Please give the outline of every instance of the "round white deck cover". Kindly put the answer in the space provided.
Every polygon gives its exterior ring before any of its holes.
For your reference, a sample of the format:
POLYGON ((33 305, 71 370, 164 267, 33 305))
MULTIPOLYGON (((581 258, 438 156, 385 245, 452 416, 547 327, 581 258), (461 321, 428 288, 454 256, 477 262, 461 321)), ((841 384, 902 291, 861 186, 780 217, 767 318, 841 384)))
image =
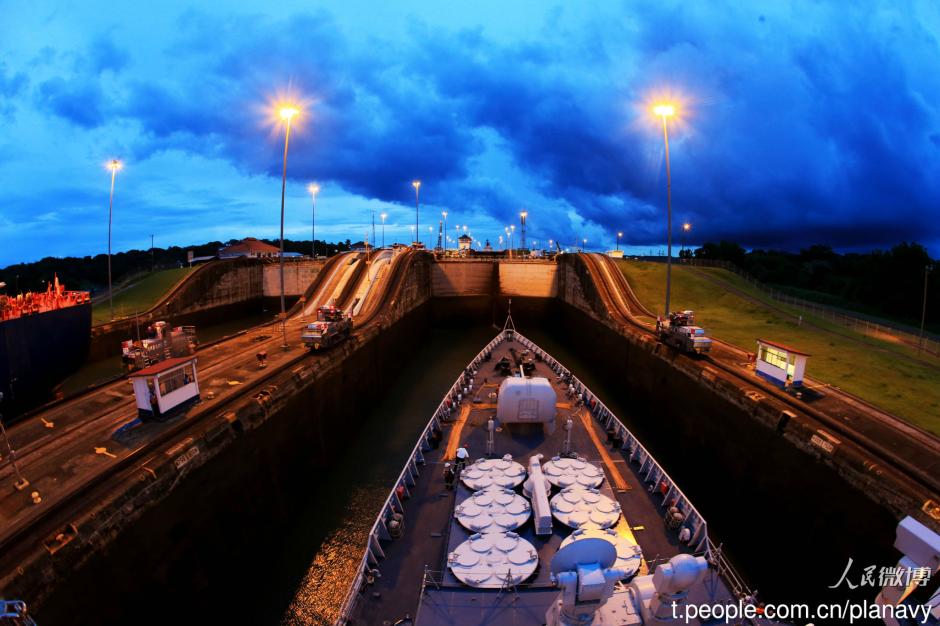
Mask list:
POLYGON ((588 527, 603 528, 608 528, 616 524, 620 517, 621 508, 618 503, 594 489, 586 489, 578 487, 572 487, 563 490, 550 500, 550 504, 553 515, 560 522, 572 528, 584 528, 588 527))
POLYGON ((617 560, 613 567, 625 571, 624 579, 629 578, 636 574, 640 567, 642 560, 642 552, 639 546, 629 538, 620 536, 612 529, 584 528, 576 530, 561 542, 560 548, 564 548, 571 543, 585 538, 597 538, 605 540, 614 545, 617 553, 617 560))
POLYGON ((538 555, 533 545, 513 532, 497 532, 499 533, 474 534, 448 555, 448 565, 455 577, 467 585, 478 588, 499 588, 509 584, 518 584, 530 577, 534 572, 538 564, 538 555))
POLYGON ((596 466, 582 459, 572 459, 556 456, 543 464, 542 468, 547 480, 554 485, 563 489, 570 487, 595 488, 599 487, 604 479, 603 471, 596 466))
POLYGON ((475 493, 455 508, 455 516, 460 524, 469 530, 481 533, 503 532, 516 529, 526 522, 531 512, 531 506, 525 498, 508 489, 489 488, 475 493))
POLYGON ((480 459, 462 471, 460 475, 462 481, 470 490, 478 491, 493 486, 506 489, 513 489, 524 481, 526 474, 525 468, 519 463, 512 460, 511 456, 507 455, 501 459, 480 459))

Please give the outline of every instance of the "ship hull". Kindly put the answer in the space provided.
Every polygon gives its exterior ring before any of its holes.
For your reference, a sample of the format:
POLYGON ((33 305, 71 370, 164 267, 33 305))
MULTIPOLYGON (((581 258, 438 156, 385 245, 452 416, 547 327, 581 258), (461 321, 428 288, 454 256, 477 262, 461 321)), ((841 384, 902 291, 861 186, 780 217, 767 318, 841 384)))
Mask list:
POLYGON ((91 303, 86 303, 65 308, 10 320, 0 323, 0 390, 4 395, 3 412, 7 418, 12 418, 30 407, 49 399, 53 388, 83 364, 88 355, 91 327, 91 303))

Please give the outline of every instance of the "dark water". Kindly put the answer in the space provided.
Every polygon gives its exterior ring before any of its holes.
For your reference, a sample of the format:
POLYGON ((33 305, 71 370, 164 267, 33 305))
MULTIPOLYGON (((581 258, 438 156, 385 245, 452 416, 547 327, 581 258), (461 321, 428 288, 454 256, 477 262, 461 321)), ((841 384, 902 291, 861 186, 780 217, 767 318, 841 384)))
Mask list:
MULTIPOLYGON (((434 324, 410 336, 410 349, 388 362, 400 372, 390 388, 374 395, 376 401, 367 415, 357 416, 331 466, 320 475, 292 485, 276 497, 302 500, 288 520, 273 516, 270 522, 239 529, 241 511, 199 511, 200 553, 170 553, 157 571, 135 572, 134 544, 148 539, 127 534, 118 540, 106 558, 97 558, 43 606, 39 622, 44 626, 63 624, 168 623, 164 611, 175 613, 172 623, 267 624, 329 624, 361 557, 364 538, 423 425, 461 369, 496 332, 490 313, 473 316, 438 315, 434 324)), ((519 310, 517 328, 565 363, 642 439, 708 519, 712 533, 728 544, 730 555, 769 600, 804 602, 844 598, 824 588, 837 581, 850 555, 857 565, 892 565, 891 537, 882 534, 894 521, 835 478, 820 469, 819 493, 787 490, 787 467, 759 467, 749 475, 702 449, 695 455, 677 451, 654 425, 659 418, 646 411, 637 414, 631 409, 637 405, 619 382, 612 355, 592 350, 543 310, 528 314, 519 310)), ((872 598, 875 591, 869 588, 862 597, 872 598)))

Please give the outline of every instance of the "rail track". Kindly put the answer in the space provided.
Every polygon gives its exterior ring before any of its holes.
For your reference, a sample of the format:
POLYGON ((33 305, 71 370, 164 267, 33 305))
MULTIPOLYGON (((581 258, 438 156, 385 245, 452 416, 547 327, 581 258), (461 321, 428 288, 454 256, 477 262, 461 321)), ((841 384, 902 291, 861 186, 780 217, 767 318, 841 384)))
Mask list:
MULTIPOLYGON (((926 441, 920 438, 912 440, 912 446, 925 449, 925 455, 934 459, 932 464, 914 464, 903 456, 840 422, 831 416, 795 399, 778 388, 760 384, 733 364, 711 355, 703 355, 702 359, 731 378, 808 416, 845 441, 850 442, 876 459, 886 468, 896 473, 903 484, 902 476, 914 481, 929 494, 940 494, 940 445, 934 437, 926 441)), ((607 256, 592 254, 580 254, 587 270, 595 277, 594 283, 613 320, 649 337, 656 338, 655 331, 641 321, 642 317, 656 318, 636 297, 619 268, 607 256)), ((743 351, 729 344, 712 339, 731 355, 742 355, 743 351)), ((886 416, 895 422, 891 424, 908 432, 907 424, 892 416, 886 416)))
MULTIPOLYGON (((177 422, 168 424, 158 433, 74 484, 63 493, 7 526, 0 535, 0 553, 4 565, 15 564, 36 546, 23 540, 31 536, 46 537, 56 533, 71 520, 70 513, 93 495, 104 491, 117 480, 138 474, 146 461, 189 434, 199 432, 209 418, 218 415, 234 402, 265 389, 274 378, 305 361, 324 358, 304 350, 271 368, 232 394, 177 422)), ((81 435, 87 448, 87 441, 111 432, 116 425, 136 417, 135 404, 130 400, 88 420, 85 420, 25 447, 20 459, 26 466, 45 455, 67 435, 81 435)), ((369 306, 369 314, 358 319, 355 333, 360 334, 373 324, 382 321, 378 315, 399 293, 414 252, 408 251, 397 257, 383 289, 377 294, 379 301, 369 306)), ((249 343, 236 357, 243 363, 253 361, 255 351, 280 344, 278 333, 260 343, 249 343)), ((220 360, 199 374, 204 379, 233 366, 233 356, 220 355, 220 360)), ((322 271, 307 293, 317 294, 323 291, 322 287, 333 278, 334 271, 322 271)), ((296 320, 303 312, 303 308, 294 306, 290 320, 296 320)), ((261 329, 279 324, 276 320, 254 328, 261 329)), ((333 267, 341 264, 338 254, 333 267)))

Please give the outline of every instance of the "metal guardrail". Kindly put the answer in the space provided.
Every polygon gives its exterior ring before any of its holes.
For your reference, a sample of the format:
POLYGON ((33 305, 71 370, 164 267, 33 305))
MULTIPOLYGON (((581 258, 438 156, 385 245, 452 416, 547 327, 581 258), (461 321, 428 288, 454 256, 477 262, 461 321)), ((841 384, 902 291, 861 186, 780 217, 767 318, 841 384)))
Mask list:
MULTIPOLYGON (((651 490, 666 488, 663 500, 664 510, 674 505, 683 513, 685 520, 682 524, 689 527, 692 534, 688 544, 696 554, 704 556, 717 571, 736 598, 750 595, 751 591, 723 554, 721 547, 714 544, 708 535, 707 522, 675 482, 624 424, 569 370, 530 340, 514 330, 503 330, 480 351, 469 363, 470 368, 476 369, 487 354, 510 336, 540 356, 556 374, 570 378, 576 392, 594 417, 622 438, 621 451, 629 451, 628 460, 640 465, 639 472, 651 490)), ((341 606, 335 625, 345 626, 356 607, 363 583, 370 568, 378 565, 384 554, 380 541, 391 541, 388 523, 395 512, 404 513, 404 508, 398 490, 408 497, 419 473, 418 467, 425 464, 424 452, 432 448, 430 440, 434 431, 442 430, 441 421, 449 416, 462 399, 467 377, 466 370, 457 379, 445 395, 425 427, 382 507, 369 533, 366 547, 355 577, 346 598, 341 606)), ((425 571, 422 587, 427 583, 429 571, 425 571)))

